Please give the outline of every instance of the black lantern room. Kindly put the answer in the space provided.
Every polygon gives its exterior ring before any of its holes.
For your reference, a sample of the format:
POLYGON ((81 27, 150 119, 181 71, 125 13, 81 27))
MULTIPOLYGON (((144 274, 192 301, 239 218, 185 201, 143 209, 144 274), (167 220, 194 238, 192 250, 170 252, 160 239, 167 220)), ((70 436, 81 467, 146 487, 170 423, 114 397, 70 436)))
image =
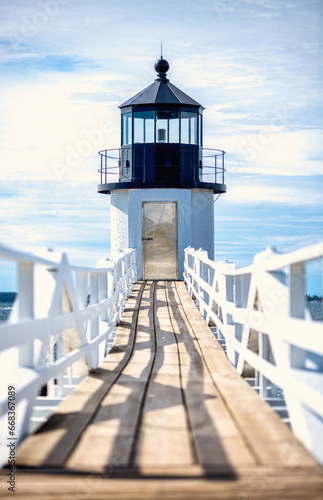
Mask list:
POLYGON ((207 156, 212 158, 209 172, 203 171, 203 123, 202 114, 204 108, 197 102, 172 84, 166 76, 170 64, 161 56, 154 66, 158 76, 153 83, 121 105, 121 150, 107 150, 101 151, 101 182, 98 187, 98 191, 102 193, 108 193, 116 189, 149 188, 163 188, 167 187, 211 189, 218 193, 225 192, 224 177, 224 152, 215 150, 207 156), (118 178, 112 179, 112 174, 117 174, 118 178))

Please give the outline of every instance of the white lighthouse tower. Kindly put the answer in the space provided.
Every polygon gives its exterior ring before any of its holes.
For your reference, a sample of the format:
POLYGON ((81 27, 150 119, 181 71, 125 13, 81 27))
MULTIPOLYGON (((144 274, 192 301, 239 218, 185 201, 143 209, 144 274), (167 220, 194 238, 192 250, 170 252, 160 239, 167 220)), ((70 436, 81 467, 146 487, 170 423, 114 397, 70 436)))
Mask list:
POLYGON ((111 248, 112 254, 127 247, 136 248, 138 252, 138 279, 182 279, 184 264, 184 249, 189 246, 206 250, 210 259, 214 258, 214 195, 226 192, 224 181, 224 151, 203 148, 203 107, 189 96, 170 83, 166 75, 170 64, 161 56, 154 66, 158 76, 153 83, 121 105, 121 149, 101 150, 101 182, 98 186, 98 193, 111 194, 111 248))

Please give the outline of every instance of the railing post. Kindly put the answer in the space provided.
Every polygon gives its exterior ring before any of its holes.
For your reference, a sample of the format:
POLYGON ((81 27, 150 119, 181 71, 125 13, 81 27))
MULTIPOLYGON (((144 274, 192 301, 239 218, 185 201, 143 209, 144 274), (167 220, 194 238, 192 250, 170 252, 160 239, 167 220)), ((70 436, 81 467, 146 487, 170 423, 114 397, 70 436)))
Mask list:
POLYGON ((105 150, 105 183, 107 183, 108 177, 107 179, 108 171, 107 155, 107 150, 105 150))
MULTIPOLYGON (((34 314, 34 265, 31 263, 19 263, 18 270, 18 301, 16 313, 18 321, 27 318, 33 318, 34 314)), ((18 348, 18 367, 33 369, 34 367, 34 342, 21 344, 18 348)), ((22 437, 28 433, 29 423, 35 398, 37 394, 33 394, 35 395, 28 401, 23 416, 18 409, 18 414, 22 421, 19 432, 22 437)))
MULTIPOLYGON (((32 263, 20 263, 18 267, 18 320, 25 318, 33 318, 34 314, 34 267, 32 263)), ((33 368, 34 364, 34 345, 32 341, 31 343, 21 345, 18 352, 19 364, 20 367, 26 367, 33 368)))
POLYGON ((306 291, 305 284, 305 267, 303 262, 299 263, 293 264, 290 267, 289 301, 289 313, 291 317, 305 319, 305 295, 306 291))
MULTIPOLYGON (((47 250, 41 253, 42 257, 53 259, 57 260, 57 265, 54 267, 36 264, 34 270, 34 319, 49 317, 52 323, 55 316, 58 312, 58 308, 61 306, 61 302, 57 299, 54 305, 54 295, 58 296, 57 285, 57 276, 59 263, 62 257, 61 253, 54 252, 47 250), (52 309, 57 306, 57 310, 52 309)), ((34 366, 40 368, 47 364, 53 363, 54 349, 54 345, 51 345, 50 335, 47 333, 42 341, 38 339, 34 341, 35 354, 34 355, 34 366)), ((59 351, 63 352, 63 343, 62 336, 59 335, 56 343, 59 351)), ((53 381, 48 381, 47 386, 48 393, 53 393, 54 389, 53 381)))
POLYGON ((78 303, 80 307, 85 307, 87 304, 88 291, 87 288, 87 281, 88 277, 87 273, 83 272, 77 272, 76 279, 76 292, 78 303))
MULTIPOLYGON (((197 264, 198 274, 197 282, 198 286, 197 291, 199 298, 200 296, 205 303, 205 290, 203 289, 203 285, 201 282, 204 278, 204 264, 201 259, 204 258, 202 257, 207 258, 207 252, 200 248, 197 253, 198 265, 197 264)), ((200 311, 204 319, 205 319, 206 313, 207 312, 204 305, 202 301, 199 301, 200 311)))
MULTIPOLYGON (((305 301, 306 285, 305 267, 303 262, 294 264, 290 265, 289 278, 289 316, 295 318, 305 319, 305 301)), ((305 369, 306 360, 311 358, 311 354, 307 351, 298 349, 291 345, 291 350, 290 354, 291 358, 291 366, 295 368, 305 369)))
MULTIPOLYGON (((268 360, 268 356, 269 346, 268 336, 262 333, 258 333, 258 343, 259 355, 262 359, 267 360, 268 360)), ((264 399, 272 394, 268 393, 270 392, 268 388, 268 382, 267 378, 262 375, 259 371, 258 375, 259 393, 264 399)))
POLYGON ((114 303, 112 298, 115 293, 115 282, 114 278, 115 264, 114 262, 108 259, 101 259, 97 261, 97 268, 106 268, 106 272, 100 273, 99 292, 99 300, 103 300, 105 298, 109 298, 109 306, 105 312, 101 317, 102 320, 110 323, 112 320, 114 312, 114 303))
MULTIPOLYGON (((235 326, 232 315, 227 312, 227 302, 234 304, 235 300, 234 293, 234 276, 226 273, 235 271, 235 263, 225 261, 217 263, 217 270, 218 292, 222 299, 222 304, 219 308, 218 314, 220 314, 225 330, 231 329, 233 334, 235 326)), ((228 336, 225 332, 221 332, 225 338, 227 354, 228 358, 232 364, 236 367, 237 365, 236 353, 228 336)))
POLYGON ((186 247, 184 250, 184 273, 183 271, 184 282, 188 283, 188 250, 186 247))
MULTIPOLYGON (((99 273, 91 273, 90 280, 90 304, 93 305, 98 303, 99 301, 99 273)), ((98 323, 97 318, 93 320, 91 320, 91 330, 90 339, 93 339, 98 333, 98 323)))
POLYGON ((214 159, 214 181, 216 184, 217 178, 217 155, 215 152, 214 159))
MULTIPOLYGON (((99 302, 100 302, 105 299, 108 298, 108 286, 107 277, 107 273, 106 271, 104 272, 100 272, 99 275, 99 302)), ((106 321, 108 320, 107 311, 105 311, 100 318, 101 320, 106 321)))

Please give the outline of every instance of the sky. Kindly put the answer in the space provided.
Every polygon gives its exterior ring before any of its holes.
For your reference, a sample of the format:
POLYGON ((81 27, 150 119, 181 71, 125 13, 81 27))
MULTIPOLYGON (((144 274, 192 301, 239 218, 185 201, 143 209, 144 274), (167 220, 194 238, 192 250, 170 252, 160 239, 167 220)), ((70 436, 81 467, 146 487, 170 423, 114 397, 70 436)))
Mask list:
MULTIPOLYGON (((109 225, 109 197, 95 192, 99 179, 99 149, 120 147, 120 104, 153 82, 156 76, 153 65, 160 55, 160 41, 163 40, 163 54, 170 64, 168 75, 171 82, 204 106, 204 147, 226 150, 226 176, 227 192, 215 202, 215 260, 231 260, 239 267, 251 264, 255 254, 272 245, 282 252, 288 252, 323 241, 322 161, 323 157, 323 64, 323 4, 321 0, 163 0, 0 0, 0 243, 33 252, 45 247, 67 252, 71 263, 90 265, 110 254, 109 225)), ((308 267, 308 292, 322 294, 322 261, 308 267)), ((0 290, 14 290, 13 267, 1 266, 0 290)))

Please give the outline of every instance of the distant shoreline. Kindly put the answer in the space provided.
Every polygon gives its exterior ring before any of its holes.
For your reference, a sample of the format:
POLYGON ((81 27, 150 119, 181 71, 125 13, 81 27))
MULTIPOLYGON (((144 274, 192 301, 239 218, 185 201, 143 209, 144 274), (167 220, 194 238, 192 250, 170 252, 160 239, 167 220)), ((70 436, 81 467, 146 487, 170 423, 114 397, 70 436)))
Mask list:
MULTIPOLYGON (((313 320, 316 321, 323 321, 323 296, 313 295, 306 295, 305 298, 313 320)), ((1 323, 7 320, 9 316, 15 299, 17 294, 16 292, 0 292, 0 323, 1 323)))
POLYGON ((307 302, 311 302, 318 303, 323 302, 323 296, 311 295, 313 296, 309 295, 306 295, 305 297, 307 302))
MULTIPOLYGON (((16 292, 0 292, 0 302, 13 302, 16 296, 16 292)), ((305 295, 307 302, 323 302, 323 296, 313 295, 305 295)))

